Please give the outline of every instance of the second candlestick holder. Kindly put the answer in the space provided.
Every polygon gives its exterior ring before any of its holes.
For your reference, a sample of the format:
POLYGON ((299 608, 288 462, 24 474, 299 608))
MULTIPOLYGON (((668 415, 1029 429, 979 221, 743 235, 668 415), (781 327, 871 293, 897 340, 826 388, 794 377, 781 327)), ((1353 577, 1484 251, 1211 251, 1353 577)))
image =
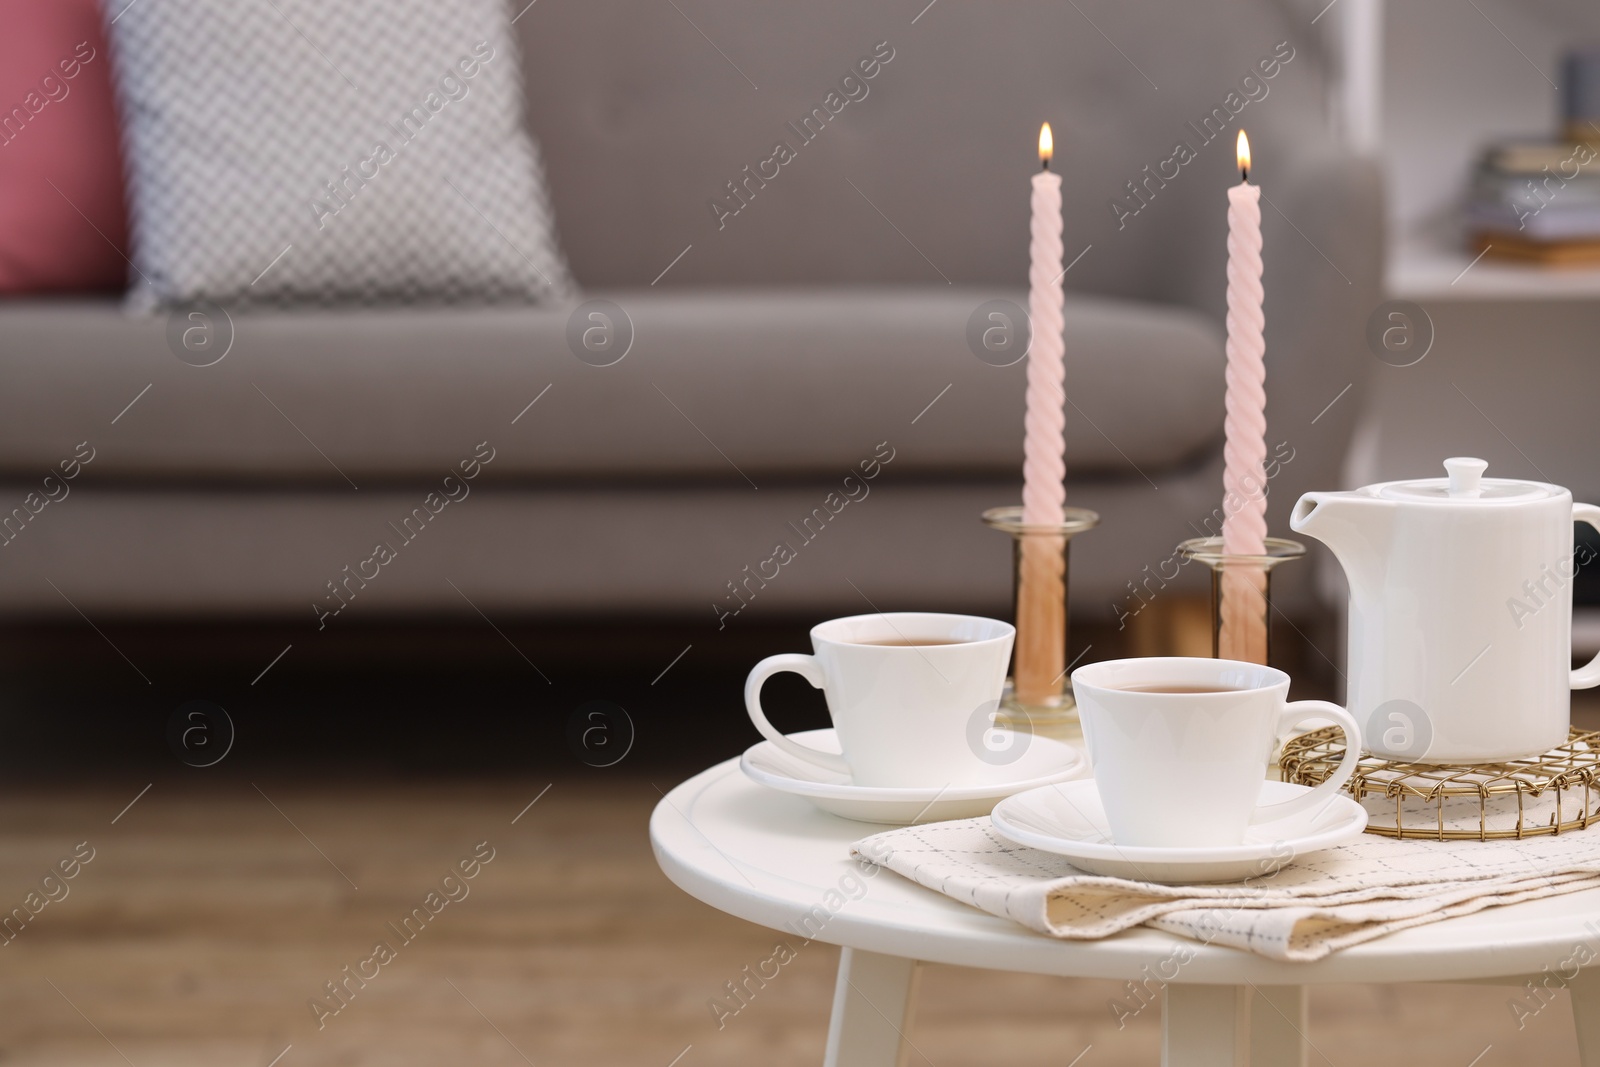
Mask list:
POLYGON ((1228 554, 1224 551, 1222 537, 1189 539, 1178 546, 1183 557, 1204 562, 1212 570, 1212 589, 1213 657, 1267 665, 1269 660, 1271 608, 1270 589, 1271 572, 1281 563, 1304 556, 1305 545, 1291 540, 1269 537, 1265 539, 1265 552, 1259 555, 1228 554))
POLYGON ((1011 670, 997 721, 1016 727, 1034 729, 1075 726, 1078 720, 1070 682, 1068 600, 1070 543, 1073 537, 1098 525, 1099 514, 1083 508, 1066 508, 1061 524, 1024 524, 1021 506, 987 509, 982 517, 986 525, 1010 534, 1013 539, 1013 615, 1016 633, 1011 670))

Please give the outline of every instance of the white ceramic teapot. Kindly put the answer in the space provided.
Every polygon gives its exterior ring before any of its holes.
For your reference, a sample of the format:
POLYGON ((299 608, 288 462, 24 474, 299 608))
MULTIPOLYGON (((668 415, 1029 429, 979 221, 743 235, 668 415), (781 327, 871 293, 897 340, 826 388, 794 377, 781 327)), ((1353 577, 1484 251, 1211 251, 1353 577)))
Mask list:
POLYGON ((1569 490, 1555 485, 1482 477, 1487 464, 1478 458, 1445 459, 1448 477, 1376 484, 1350 492, 1307 493, 1295 504, 1290 527, 1325 543, 1339 560, 1350 584, 1347 708, 1361 724, 1369 752, 1389 758, 1438 763, 1490 762, 1529 756, 1566 743, 1570 720, 1570 689, 1600 686, 1600 655, 1579 670, 1571 670, 1571 584, 1576 568, 1573 521, 1600 527, 1600 507, 1573 503, 1569 490))

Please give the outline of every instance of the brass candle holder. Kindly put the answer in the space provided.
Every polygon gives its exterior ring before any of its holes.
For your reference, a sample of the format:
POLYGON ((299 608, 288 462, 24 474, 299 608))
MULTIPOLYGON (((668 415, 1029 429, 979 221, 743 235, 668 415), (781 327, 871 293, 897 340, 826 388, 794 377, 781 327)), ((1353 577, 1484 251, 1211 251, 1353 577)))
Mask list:
POLYGON ((1271 607, 1270 590, 1271 574, 1278 564, 1304 556, 1305 545, 1292 540, 1268 537, 1265 542, 1266 550, 1262 555, 1227 554, 1221 537, 1187 539, 1177 547, 1186 560, 1199 560, 1212 570, 1211 594, 1213 645, 1213 657, 1269 665, 1271 607))
POLYGON ((1009 534, 1013 540, 1013 615, 1016 631, 1011 670, 996 722, 1029 729, 1070 728, 1077 724, 1076 707, 1067 670, 1070 663, 1068 601, 1070 544, 1073 537, 1098 525, 1099 514, 1082 508, 1067 508, 1061 524, 1024 524, 1021 506, 991 508, 981 515, 985 525, 1009 534))

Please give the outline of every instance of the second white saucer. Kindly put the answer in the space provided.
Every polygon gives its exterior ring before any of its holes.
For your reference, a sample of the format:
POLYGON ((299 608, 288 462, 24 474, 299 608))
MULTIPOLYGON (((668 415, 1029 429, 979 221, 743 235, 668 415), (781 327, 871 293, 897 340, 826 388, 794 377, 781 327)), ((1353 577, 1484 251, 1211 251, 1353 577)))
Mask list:
MULTIPOLYGON (((990 817, 995 833, 1013 842, 1067 857, 1075 867, 1092 874, 1165 884, 1199 884, 1268 876, 1297 857, 1357 839, 1367 826, 1367 812, 1357 801, 1339 794, 1320 809, 1252 825, 1239 846, 1186 848, 1123 846, 1113 843, 1096 783, 1091 779, 1044 786, 1008 797, 995 807, 990 817)), ((1309 787, 1265 780, 1260 795, 1261 804, 1281 801, 1306 792, 1309 787)))
MULTIPOLYGON (((858 786, 845 775, 827 771, 782 751, 766 740, 749 748, 740 761, 741 770, 751 779, 765 787, 803 797, 822 810, 856 821, 902 825, 976 817, 990 813, 996 802, 1017 792, 1085 776, 1090 768, 1081 750, 1060 740, 1029 734, 1012 760, 993 764, 992 781, 976 785, 907 788, 858 786)), ((821 729, 789 735, 799 743, 836 754, 841 750, 833 729, 821 729)))

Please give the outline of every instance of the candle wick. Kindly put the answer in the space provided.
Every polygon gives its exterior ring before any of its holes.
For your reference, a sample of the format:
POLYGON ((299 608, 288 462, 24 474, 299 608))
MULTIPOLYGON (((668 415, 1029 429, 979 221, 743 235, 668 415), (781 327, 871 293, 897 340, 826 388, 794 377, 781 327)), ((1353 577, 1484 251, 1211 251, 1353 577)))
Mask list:
POLYGON ((1241 177, 1242 183, 1247 184, 1249 183, 1249 168, 1244 166, 1241 170, 1241 177))
POLYGON ((1044 157, 1041 162, 1043 171, 1049 171, 1050 167, 1050 157, 1044 157))

